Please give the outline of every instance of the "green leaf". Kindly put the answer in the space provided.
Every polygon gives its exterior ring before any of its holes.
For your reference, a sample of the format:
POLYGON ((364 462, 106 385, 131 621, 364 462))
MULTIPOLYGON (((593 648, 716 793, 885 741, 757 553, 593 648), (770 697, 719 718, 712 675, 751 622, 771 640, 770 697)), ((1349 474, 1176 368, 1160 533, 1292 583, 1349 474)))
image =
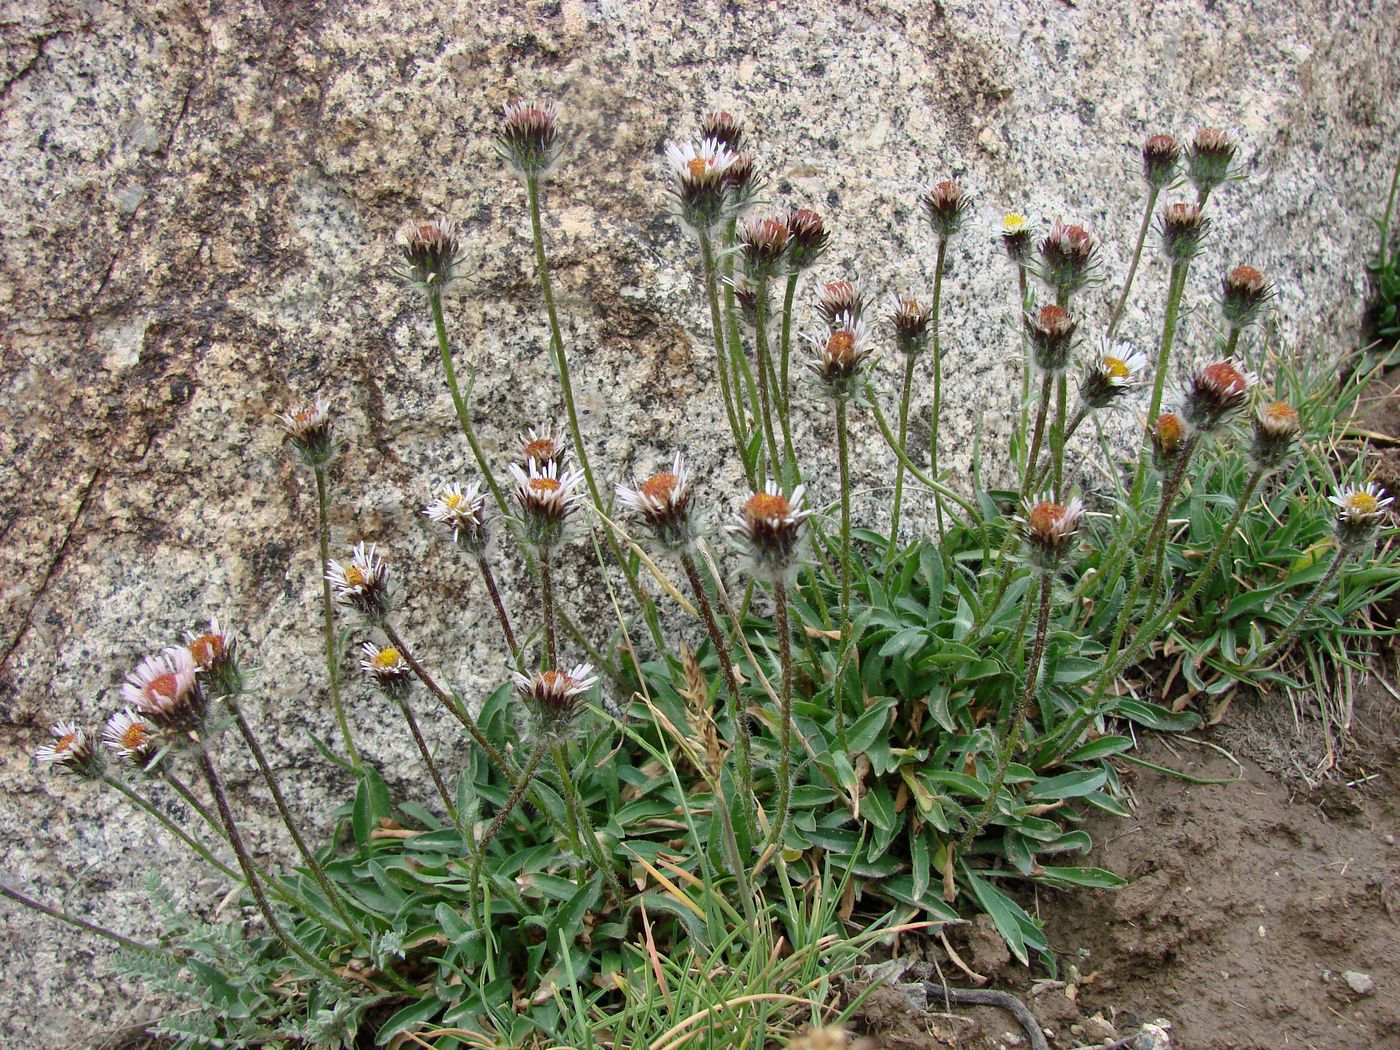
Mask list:
POLYGON ((1085 744, 1066 755, 1063 761, 1067 764, 1085 762, 1117 754, 1130 749, 1135 745, 1131 737, 1118 735, 1104 736, 1085 744))
POLYGON ((959 793, 984 801, 989 795, 989 786, 973 777, 950 770, 932 769, 923 774, 925 780, 953 789, 959 793))
POLYGON ((897 698, 892 696, 883 696, 875 699, 869 708, 847 728, 847 751, 852 754, 859 754, 865 751, 879 738, 886 727, 890 713, 897 704, 897 698))
POLYGON ((1095 867, 1062 867, 1042 866, 1035 876, 1036 880, 1056 884, 1067 884, 1095 888, 1117 888, 1127 884, 1127 880, 1107 870, 1095 867))
POLYGON ((381 776, 373 767, 363 766, 352 811, 352 826, 357 843, 363 848, 368 848, 371 842, 371 833, 379 827, 379 822, 390 815, 390 805, 387 787, 381 776))
POLYGON ((434 995, 402 1008, 387 1019, 376 1035, 375 1045, 382 1046, 388 1045, 394 1036, 418 1024, 431 1021, 445 1008, 445 1004, 434 995))
POLYGON ((1033 788, 1029 796, 1038 799, 1051 800, 1081 797, 1098 789, 1107 780, 1107 770, 1100 769, 1076 771, 1041 780, 1033 788))
POLYGON ((963 871, 974 896, 982 908, 992 919, 1003 939, 1017 959, 1025 965, 1029 965, 1028 948, 1044 950, 1045 942, 1037 924, 1012 899, 978 875, 963 863, 963 871))
POLYGON ((1186 731, 1198 728, 1201 723, 1200 715, 1190 711, 1175 713, 1158 705, 1136 700, 1120 700, 1113 705, 1114 713, 1149 728, 1161 731, 1186 731))

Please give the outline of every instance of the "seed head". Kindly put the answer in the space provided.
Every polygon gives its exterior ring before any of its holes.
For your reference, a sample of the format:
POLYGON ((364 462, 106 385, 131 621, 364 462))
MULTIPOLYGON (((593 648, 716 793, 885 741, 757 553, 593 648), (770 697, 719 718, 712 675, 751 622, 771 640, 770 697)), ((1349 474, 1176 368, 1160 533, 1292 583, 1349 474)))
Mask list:
POLYGON ((1040 277, 1059 296, 1067 296, 1090 282, 1096 275, 1099 247, 1091 232, 1082 225, 1054 223, 1039 246, 1041 261, 1040 277))
POLYGON ((1161 413, 1151 428, 1150 435, 1156 468, 1164 473, 1168 472, 1185 452, 1193 429, 1182 415, 1174 411, 1161 413))
POLYGON ((817 311, 828 326, 836 326, 838 317, 846 316, 861 317, 866 304, 865 297, 856 283, 848 280, 841 280, 825 284, 818 291, 817 311))
POLYGON ((731 192, 725 176, 738 157, 716 139, 706 138, 698 143, 692 141, 668 142, 665 153, 672 180, 670 192, 681 220, 689 229, 699 232, 711 230, 730 214, 731 192))
POLYGON ((207 708, 207 700, 198 680, 198 668, 189 649, 182 646, 168 648, 160 654, 146 657, 128 676, 121 689, 121 697, 124 704, 145 716, 162 729, 177 731, 196 729, 202 724, 207 708))
POLYGON ((1274 288, 1264 274, 1251 266, 1241 265, 1229 271, 1222 281, 1222 312, 1230 329, 1241 329, 1253 323, 1258 317, 1263 307, 1274 295, 1274 288))
POLYGON ((993 232, 1000 242, 1008 257, 1019 265, 1025 265, 1029 263, 1034 249, 1035 221, 1024 214, 1017 212, 1008 212, 995 224, 993 232))
POLYGON ((480 492, 480 484, 474 481, 465 490, 456 484, 441 486, 423 512, 434 522, 452 530, 453 542, 477 557, 485 553, 489 537, 486 525, 485 498, 480 492))
POLYGON ((516 485, 514 493, 527 540, 538 549, 545 550, 561 542, 569 520, 582 506, 581 486, 583 473, 576 468, 561 472, 555 461, 542 466, 532 461, 527 471, 514 463, 509 468, 516 485))
POLYGON ((917 356, 926 350, 930 342, 932 317, 931 308, 911 299, 904 298, 892 292, 887 299, 889 311, 889 321, 894 330, 897 349, 906 356, 917 356))
POLYGON ((772 275, 784 257, 791 235, 785 216, 770 217, 752 216, 746 220, 738 232, 738 243, 744 254, 746 273, 755 281, 772 275))
POLYGON ((158 729, 154 723, 131 708, 127 707, 111 715, 104 724, 101 734, 102 743, 120 759, 127 761, 138 767, 145 768, 158 751, 158 729))
POLYGON ((759 579, 787 584, 794 580, 801 569, 805 555, 806 533, 804 525, 811 512, 800 508, 805 492, 804 485, 798 485, 790 498, 783 496, 776 482, 770 478, 764 491, 755 493, 745 502, 739 522, 726 525, 726 531, 745 557, 748 569, 759 579))
POLYGON ((1159 224, 1165 253, 1169 258, 1176 260, 1192 259, 1199 254, 1204 237, 1210 225, 1210 221, 1203 213, 1199 204, 1186 202, 1176 202, 1166 206, 1161 213, 1159 224))
POLYGON ((1080 397, 1088 406, 1097 409, 1106 407, 1143 381, 1147 361, 1144 354, 1135 351, 1128 342, 1113 342, 1107 336, 1101 337, 1099 350, 1092 361, 1080 387, 1080 397))
POLYGON ((1300 425, 1299 412, 1292 406, 1281 400, 1266 404, 1259 404, 1253 422, 1250 456, 1256 467, 1267 470, 1277 469, 1285 465, 1293 452, 1300 425))
POLYGON ((920 200, 926 211, 932 230, 940 241, 949 239, 961 230, 971 206, 971 199, 956 182, 945 180, 931 184, 922 194, 920 200))
POLYGON ((1244 405, 1257 380, 1255 373, 1245 371, 1241 362, 1232 358, 1205 365, 1194 377, 1186 394, 1184 407, 1186 417, 1195 428, 1204 431, 1212 431, 1244 405))
POLYGON ((720 111, 708 114, 700 120, 701 138, 714 140, 732 152, 737 153, 743 149, 745 132, 738 120, 728 112, 720 111))
POLYGON ((790 270, 796 272, 809 268, 823 255, 831 238, 819 213, 809 209, 799 209, 788 217, 787 223, 790 234, 788 246, 788 261, 790 270))
POLYGON ((524 705, 534 728, 546 742, 555 742, 567 739, 583 706, 578 700, 596 685, 597 681, 590 664, 584 663, 575 666, 567 672, 548 670, 529 675, 514 673, 513 678, 517 693, 524 705))
POLYGON ((660 548, 671 553, 686 553, 693 547, 696 537, 691 517, 691 491, 688 473, 680 453, 676 453, 671 470, 653 475, 638 483, 635 488, 617 486, 617 494, 622 504, 642 519, 660 548))
POLYGON ((242 690, 243 676, 237 657, 237 641, 231 632, 223 629, 217 618, 211 618, 206 630, 185 632, 186 644, 200 677, 210 695, 216 698, 239 694, 242 690))
POLYGON ((558 123, 559 113, 557 105, 552 102, 513 101, 503 105, 503 118, 497 134, 497 152, 519 174, 528 178, 542 178, 547 176, 558 163, 562 148, 558 123))
POLYGON ((1382 488, 1373 482, 1369 482, 1362 486, 1341 487, 1329 500, 1337 507, 1334 528, 1339 544, 1347 551, 1354 552, 1370 544, 1383 521, 1388 517, 1387 511, 1394 500, 1382 488))
POLYGON ((863 365, 872 350, 866 323, 851 314, 842 314, 836 320, 836 326, 828 334, 810 335, 806 337, 815 355, 810 365, 826 395, 836 400, 847 401, 858 392, 862 381, 863 365))
POLYGON ((463 255, 455 224, 449 220, 443 219, 410 224, 399 231, 396 239, 400 257, 395 273, 411 287, 431 295, 438 295, 458 278, 463 255))
POLYGON ((333 436, 333 422, 330 412, 330 402, 325 399, 319 399, 278 416, 279 424, 286 433, 298 458, 307 466, 314 468, 326 466, 333 460, 338 450, 333 436))
POLYGON ((1203 197, 1212 190, 1232 177, 1231 167, 1237 152, 1238 144, 1234 136, 1227 130, 1209 127, 1203 127, 1196 130, 1186 157, 1186 173, 1203 197))
POLYGON ((1047 494, 1034 503, 1027 502, 1022 524, 1031 559, 1042 570, 1052 570, 1057 568, 1071 549, 1083 510, 1082 500, 1074 498, 1066 505, 1057 504, 1047 494))
POLYGON ((362 542, 352 548, 352 555, 348 562, 329 561, 326 576, 339 603, 357 611, 371 624, 381 624, 391 607, 388 569, 374 545, 367 546, 362 542))
POLYGON ((366 641, 361 647, 362 657, 360 664, 362 670, 382 693, 392 698, 401 699, 412 689, 412 669, 400 651, 392 646, 381 647, 366 641))
POLYGON ((1025 316, 1026 329, 1031 341, 1036 363, 1042 371, 1056 373, 1062 371, 1067 365, 1078 323, 1063 309, 1048 303, 1025 316))
POLYGON ((1155 134, 1146 139, 1142 148, 1143 175, 1148 184, 1158 190, 1166 187, 1174 180, 1181 156, 1180 146, 1172 136, 1167 134, 1155 134))

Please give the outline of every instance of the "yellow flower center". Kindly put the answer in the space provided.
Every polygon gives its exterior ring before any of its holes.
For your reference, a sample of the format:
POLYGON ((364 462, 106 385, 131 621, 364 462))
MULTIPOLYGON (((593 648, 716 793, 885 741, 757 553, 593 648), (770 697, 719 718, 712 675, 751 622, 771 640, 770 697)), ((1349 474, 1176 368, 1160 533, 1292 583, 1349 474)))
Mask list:
POLYGON ((640 485, 639 490, 647 498, 660 502, 668 502, 672 497, 678 485, 678 478, 674 473, 664 472, 649 478, 640 485))
POLYGON ((402 660, 400 652, 395 647, 384 647, 374 656, 371 662, 376 669, 386 670, 397 668, 402 660))
POLYGON ((67 733, 58 739, 53 746, 54 753, 63 753, 69 751, 73 746, 77 739, 77 733, 67 733))
POLYGON ((702 157, 698 157, 688 162, 687 166, 692 178, 698 181, 704 178, 710 166, 709 161, 702 157))
POLYGON ((1014 235, 1025 231, 1028 227, 1029 221, 1025 215, 1015 212, 1010 212, 1003 215, 1002 226, 1002 235, 1014 235))
POLYGON ((1129 375, 1129 370, 1125 362, 1115 357, 1107 356, 1103 360, 1102 364, 1104 372, 1110 377, 1117 379, 1126 379, 1129 375))
POLYGON ((561 486, 559 481, 553 478, 545 477, 537 477, 529 479, 529 487, 532 492, 547 493, 559 490, 561 486))
POLYGON ((358 587, 367 584, 367 578, 364 572, 357 566, 352 564, 346 568, 344 575, 346 587, 358 587))
POLYGON ((1368 515, 1376 513, 1379 507, 1378 501, 1374 495, 1365 491, 1358 491, 1348 495, 1345 500, 1347 510, 1364 515, 1368 515))
POLYGON ((461 494, 452 493, 447 495, 443 499, 443 503, 446 508, 454 511, 460 508, 465 502, 464 498, 461 494))
POLYGON ((791 503, 781 495, 766 493, 757 493, 750 497, 745 506, 745 512, 750 521, 764 521, 773 522, 787 518, 791 513, 791 503))
POLYGON ((123 749, 131 751, 138 751, 142 749, 148 744, 150 737, 147 724, 140 722, 135 722, 126 728, 122 733, 118 742, 123 749))

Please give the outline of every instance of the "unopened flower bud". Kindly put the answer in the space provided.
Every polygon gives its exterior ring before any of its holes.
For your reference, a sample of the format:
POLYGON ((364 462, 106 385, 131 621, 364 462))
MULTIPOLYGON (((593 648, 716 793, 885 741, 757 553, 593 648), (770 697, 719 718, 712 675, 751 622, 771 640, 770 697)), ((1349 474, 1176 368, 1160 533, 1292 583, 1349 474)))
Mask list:
POLYGON ((824 285, 817 292, 817 311, 828 326, 836 326, 838 318, 844 316, 861 317, 865 306, 865 297, 856 283, 848 280, 838 280, 824 285))
POLYGON ((1185 397, 1184 414, 1194 428, 1204 431, 1212 431, 1244 405, 1257 380, 1255 373, 1245 371, 1240 362, 1234 359, 1226 359, 1209 364, 1200 369, 1192 380, 1185 397))
POLYGON ((1159 134, 1148 137, 1142 148, 1143 176, 1149 185, 1159 190, 1169 185, 1175 177, 1181 154, 1180 147, 1171 135, 1159 134))
POLYGON ((728 112, 718 111, 706 115, 700 120, 701 137, 707 139, 713 139, 732 152, 737 153, 743 149, 745 132, 738 120, 728 112))
POLYGON ((333 421, 330 415, 330 404, 328 400, 319 399, 311 403, 279 416, 278 421, 290 440, 297 457, 306 465, 314 468, 327 466, 335 457, 337 449, 333 434, 333 421))
POLYGON ((757 281, 773 275, 786 252, 791 233, 784 216, 765 217, 752 216, 738 230, 738 242, 745 259, 745 269, 751 279, 757 281))
POLYGON ((806 488, 798 484, 790 498, 783 496, 775 481, 770 478, 764 491, 755 493, 745 502, 739 522, 727 525, 726 529, 744 556, 750 571, 759 579, 771 582, 790 583, 795 579, 805 559, 807 531, 804 526, 811 512, 800 507, 806 488))
POLYGON ((1202 196, 1208 195, 1210 191, 1232 177, 1231 167, 1237 152, 1237 142, 1228 131, 1216 128, 1204 127, 1196 130, 1186 157, 1186 172, 1202 196))
POLYGON ((858 392, 862 381, 862 367, 871 350, 867 327, 864 322, 849 314, 839 316, 835 329, 826 334, 809 336, 808 340, 815 354, 811 366, 826 395, 837 400, 848 400, 858 392))
POLYGON ((528 178, 541 178, 548 175, 559 161, 562 147, 558 123, 559 112, 556 103, 516 101, 504 105, 502 122, 497 135, 497 152, 521 175, 528 178))
POLYGON ((913 300, 892 293, 889 297, 889 319, 895 333, 896 346, 900 353, 907 356, 916 356, 924 352, 930 342, 932 333, 931 326, 932 319, 931 308, 913 300))
POLYGON ((1155 466, 1164 473, 1174 467, 1187 448, 1192 431, 1189 423, 1177 412, 1169 411, 1161 414, 1152 425, 1150 434, 1155 466))
POLYGON ((1268 470, 1277 469, 1285 464, 1293 452, 1300 424, 1298 410, 1285 402, 1277 401, 1258 406, 1253 423, 1250 456, 1257 468, 1268 470))
POLYGON ((1206 232, 1211 222, 1203 213, 1199 205, 1187 202, 1175 202, 1163 209, 1160 219, 1160 226, 1165 254, 1173 260, 1191 259, 1198 255, 1206 232))
POLYGON ((790 233, 788 245, 788 261, 790 270, 795 272, 811 267, 826 250, 830 237, 819 214, 811 209, 799 209, 791 214, 787 223, 790 233))
POLYGON ((1047 496, 1032 504, 1027 504, 1022 522, 1030 558, 1039 568, 1049 571, 1058 567, 1072 548, 1083 509, 1082 501, 1076 497, 1063 506, 1054 502, 1047 496))
POLYGON ((1031 341, 1037 366, 1043 371, 1054 373, 1062 371, 1067 365, 1078 323, 1063 309, 1053 304, 1047 304, 1025 316, 1026 329, 1031 341))
POLYGON ((237 641, 232 633, 223 629, 216 617, 209 621, 207 629, 199 632, 186 632, 186 645, 209 695, 215 698, 239 695, 243 689, 243 674, 238 660, 237 641))
POLYGON ((1055 223, 1039 246, 1041 258, 1041 279, 1060 297, 1066 297, 1091 281, 1096 273, 1099 248, 1096 240, 1088 229, 1080 225, 1055 223))
POLYGON ((691 492, 688 474, 681 455, 677 452, 670 471, 655 474, 642 481, 634 489, 618 485, 617 492, 620 502, 641 518, 660 547, 670 553, 688 552, 697 538, 691 518, 691 492))
POLYGON ((396 272, 408 285, 430 295, 438 295, 458 278, 463 255, 456 227, 452 221, 444 219, 411 224, 398 231, 397 242, 400 258, 396 272))
POLYGON ((933 184, 920 196, 933 232, 939 240, 947 240, 961 230, 971 205, 971 199, 956 182, 945 180, 933 184))
POLYGON ((1230 329, 1245 328, 1257 319, 1263 307, 1274 294, 1274 287, 1260 271, 1251 266, 1241 265, 1229 271, 1222 281, 1222 312, 1230 329))

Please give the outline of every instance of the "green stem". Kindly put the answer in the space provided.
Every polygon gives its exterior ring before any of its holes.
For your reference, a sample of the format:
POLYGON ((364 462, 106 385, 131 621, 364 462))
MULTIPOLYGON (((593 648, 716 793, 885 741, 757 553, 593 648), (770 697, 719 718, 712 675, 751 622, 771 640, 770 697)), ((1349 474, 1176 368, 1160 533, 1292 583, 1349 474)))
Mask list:
POLYGON ((788 818, 792 786, 791 749, 792 725, 792 693, 791 650, 785 584, 779 580, 774 582, 775 625, 778 636, 782 678, 780 690, 779 735, 778 797, 774 819, 765 849, 775 848, 780 849, 788 818))
POLYGON ((1052 432, 1052 439, 1054 482, 1053 491, 1057 500, 1063 499, 1064 450, 1066 439, 1066 420, 1067 380, 1065 372, 1061 370, 1056 380, 1056 411, 1055 422, 1052 432))
POLYGON ((472 868, 470 899, 474 901, 479 884, 482 864, 488 847, 527 792, 545 752, 544 748, 536 747, 526 767, 522 770, 520 779, 475 847, 475 855, 472 868))
POLYGON ((772 415, 772 394, 769 381, 772 371, 766 331, 769 308, 768 278, 764 276, 755 281, 755 289, 757 300, 755 315, 755 336, 757 363, 760 416, 768 451, 768 460, 773 478, 781 478, 781 465, 772 415))
POLYGON ((789 374, 792 326, 795 296, 800 274, 795 271, 788 275, 784 296, 780 342, 780 374, 777 389, 777 400, 785 455, 783 479, 785 486, 794 486, 800 482, 801 476, 792 435, 791 412, 791 391, 789 374))
POLYGON ((508 615, 491 569, 484 555, 477 555, 478 567, 494 608, 513 661, 519 663, 519 651, 508 615))
POLYGON ((603 854, 581 796, 571 774, 564 745, 556 744, 551 749, 564 792, 566 805, 574 811, 577 830, 591 861, 601 870, 610 889, 620 905, 625 901, 624 893, 611 864, 603 854))
POLYGON ((142 943, 100 925, 70 914, 65 911, 42 903, 6 885, 0 880, 0 895, 8 898, 32 910, 108 940, 131 951, 163 955, 172 954, 159 946, 142 943))
POLYGON ((1327 572, 1316 584, 1301 608, 1264 652, 1260 656, 1257 662, 1257 667, 1266 668, 1293 638, 1307 618, 1315 609, 1325 595, 1350 555, 1350 551, 1345 548, 1339 547, 1327 572))
MULTIPOLYGON (((1166 311, 1157 357, 1153 388, 1147 415, 1147 425, 1149 437, 1160 412, 1167 373, 1189 267, 1189 259, 1179 259, 1172 262, 1166 311)), ((1145 441, 1129 499, 1130 504, 1136 509, 1140 504, 1146 479, 1150 456, 1146 454, 1148 446, 1145 441)))
POLYGON ((553 592, 548 549, 541 549, 539 561, 543 628, 545 642, 544 659, 544 670, 550 670, 558 667, 558 661, 554 627, 553 592))
POLYGON ((1022 384, 1017 438, 1020 451, 1024 455, 1026 451, 1026 441, 1030 423, 1029 408, 1034 368, 1034 354, 1022 319, 1029 308, 1028 295, 1028 280, 1026 264, 1017 262, 1019 309, 1016 324, 1022 350, 1022 384))
POLYGON ((1106 334, 1111 338, 1121 320, 1140 261, 1145 241, 1160 191, 1160 186, 1154 184, 1149 187, 1148 196, 1136 240, 1129 270, 1119 298, 1112 312, 1106 334))
MULTIPOLYGON (((898 429, 899 450, 907 454, 908 421, 914 371, 918 355, 906 354, 899 412, 898 429)), ((897 457, 894 498, 891 521, 889 554, 891 558, 898 547, 898 532, 901 513, 905 468, 903 458, 897 457)))
POLYGON ((847 750, 843 708, 845 699, 844 678, 852 647, 851 594, 851 535, 849 445, 847 430, 847 406, 844 398, 836 398, 836 406, 839 476, 841 495, 840 547, 841 627, 840 657, 836 676, 833 681, 833 700, 835 728, 838 745, 843 753, 847 750))
POLYGON ((466 829, 462 823, 449 791, 434 760, 406 697, 402 696, 397 692, 390 691, 389 695, 398 707, 410 730, 411 735, 448 815, 464 844, 468 844, 466 829))
POLYGON ((332 705, 351 765, 358 771, 361 766, 361 760, 353 739, 340 692, 340 668, 341 656, 336 637, 334 603, 327 573, 329 569, 329 502, 325 466, 319 465, 313 468, 317 491, 319 549, 320 553, 324 643, 332 705))
MULTIPOLYGON (((930 477, 939 478, 939 461, 938 457, 941 407, 942 359, 940 314, 941 310, 941 291, 947 244, 947 237, 938 237, 931 309, 931 346, 933 358, 933 378, 930 444, 930 477)), ((941 541, 944 532, 942 500, 935 490, 935 512, 938 536, 941 541)))
POLYGON ((115 789, 130 801, 157 821, 208 864, 227 877, 236 881, 239 877, 237 873, 217 859, 204 845, 190 835, 149 801, 120 779, 104 773, 101 779, 103 783, 115 789))
POLYGON ((726 346, 720 308, 718 284, 713 249, 708 229, 701 229, 698 233, 702 256, 703 276, 710 308, 712 326, 716 352, 716 368, 725 409, 737 451, 744 465, 746 477, 751 487, 756 483, 752 465, 748 459, 747 447, 731 387, 729 354, 726 346))
POLYGON ((1036 475, 1036 469, 1044 434, 1046 420, 1051 400, 1051 391, 1055 373, 1046 371, 1042 379, 1037 415, 1020 495, 1022 502, 1031 497, 1031 484, 1036 475))

